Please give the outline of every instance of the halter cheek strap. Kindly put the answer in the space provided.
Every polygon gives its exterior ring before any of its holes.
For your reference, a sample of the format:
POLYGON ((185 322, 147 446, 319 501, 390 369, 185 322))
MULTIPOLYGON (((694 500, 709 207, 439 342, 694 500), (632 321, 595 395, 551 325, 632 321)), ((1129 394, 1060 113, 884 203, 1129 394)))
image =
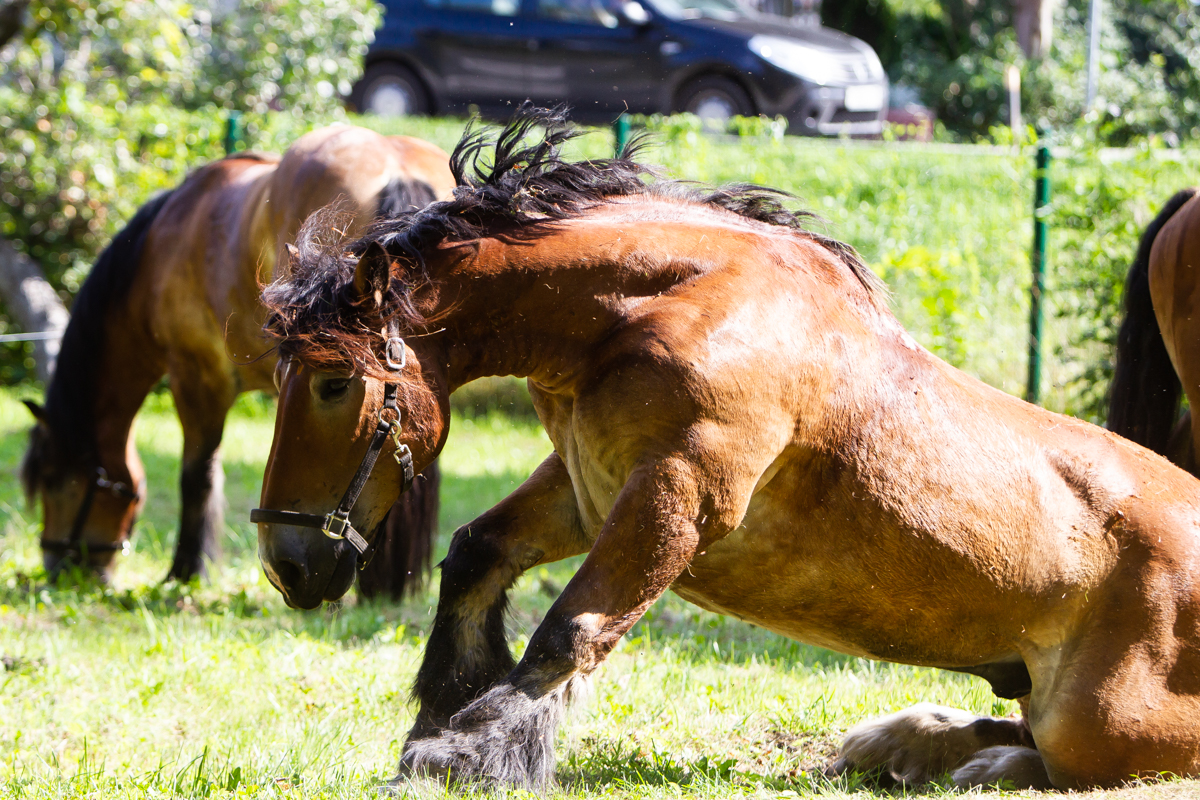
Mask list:
MULTIPOLYGON (((402 470, 401 495, 410 489, 414 480, 414 468, 410 448, 398 441, 401 430, 401 413, 397 404, 398 384, 387 383, 384 390, 384 401, 380 409, 375 430, 363 459, 335 510, 325 515, 320 515, 284 510, 256 508, 251 511, 251 523, 273 523, 318 529, 331 539, 346 539, 360 553, 358 567, 361 571, 371 562, 381 537, 370 543, 354 528, 349 519, 351 512, 372 472, 386 441, 391 438, 396 446, 394 457, 402 470), (391 421, 385 416, 389 410, 396 413, 391 421)), ((404 369, 406 349, 402 340, 392 329, 385 348, 387 366, 394 372, 404 369)))
POLYGON ((125 551, 129 544, 129 539, 108 543, 92 543, 84 541, 82 537, 83 531, 90 514, 97 490, 104 490, 131 503, 136 502, 139 498, 138 493, 123 482, 109 480, 106 471, 101 467, 97 467, 88 483, 84 498, 75 516, 69 536, 67 540, 54 540, 43 537, 40 541, 41 549, 53 552, 78 553, 82 555, 86 552, 95 553, 104 552, 125 551))

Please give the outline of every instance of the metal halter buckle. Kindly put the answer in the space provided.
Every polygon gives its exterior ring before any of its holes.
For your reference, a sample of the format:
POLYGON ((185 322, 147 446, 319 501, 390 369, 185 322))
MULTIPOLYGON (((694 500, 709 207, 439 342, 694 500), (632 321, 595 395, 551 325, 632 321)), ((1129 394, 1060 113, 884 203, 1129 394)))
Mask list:
POLYGON ((385 359, 387 367, 393 371, 400 371, 406 366, 406 348, 404 344, 403 339, 398 336, 392 336, 387 339, 385 347, 385 359))
POLYGON ((339 540, 344 539, 346 530, 349 526, 349 518, 338 515, 335 511, 326 515, 324 524, 321 530, 326 536, 332 539, 339 540))

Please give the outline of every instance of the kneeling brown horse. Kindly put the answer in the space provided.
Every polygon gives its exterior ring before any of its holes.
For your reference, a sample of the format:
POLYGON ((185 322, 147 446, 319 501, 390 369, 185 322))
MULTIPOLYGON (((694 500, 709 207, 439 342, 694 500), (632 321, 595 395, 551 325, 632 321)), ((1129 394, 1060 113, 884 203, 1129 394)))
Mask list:
MULTIPOLYGON (((450 390, 483 375, 525 375, 555 452, 501 504, 457 532, 443 566, 440 602, 414 692, 421 706, 402 755, 401 772, 539 786, 552 779, 554 731, 575 683, 595 670, 639 617, 668 587, 693 603, 804 641, 860 656, 975 673, 1028 708, 1024 723, 924 707, 853 730, 843 750, 842 768, 888 767, 912 782, 953 770, 959 782, 1071 787, 1117 784, 1135 775, 1200 772, 1200 483, 1151 452, 1091 425, 1034 407, 962 374, 914 343, 889 312, 877 281, 849 248, 805 230, 771 192, 741 186, 707 193, 664 181, 647 184, 633 159, 566 163, 555 149, 569 134, 552 114, 525 111, 501 134, 489 166, 465 172, 484 144, 468 137, 451 160, 460 183, 454 199, 373 227, 357 242, 328 244, 328 216, 305 225, 294 271, 263 294, 285 360, 274 441, 262 496, 264 507, 317 514, 331 510, 360 462, 349 524, 369 531, 403 486, 407 451, 419 467, 433 460, 446 439, 450 390), (507 591, 522 571, 579 553, 588 555, 514 664, 502 625, 507 591), (551 131, 528 148, 520 144, 536 121, 551 131)), ((330 593, 305 576, 330 574, 349 549, 305 528, 268 523, 259 527, 262 563, 288 597, 315 600, 330 593)))
POLYGON ((1200 202, 1193 187, 1174 195, 1144 232, 1127 278, 1124 301, 1125 313, 1118 335, 1116 358, 1107 425, 1109 429, 1163 455, 1190 472, 1197 475, 1196 457, 1200 426, 1193 427, 1190 411, 1180 418, 1180 394, 1186 394, 1191 408, 1200 408, 1200 315, 1193 312, 1200 299, 1200 278, 1195 267, 1200 266, 1200 202))
MULTIPOLYGON (((260 287, 274 276, 278 255, 313 210, 339 199, 347 210, 348 231, 361 231, 373 218, 419 207, 449 194, 454 185, 444 151, 411 137, 385 137, 365 129, 341 125, 302 136, 282 157, 244 152, 195 170, 179 187, 148 202, 102 254, 76 298, 54 376, 47 389, 45 406, 28 403, 36 419, 22 473, 27 495, 41 498, 44 516, 43 548, 47 572, 53 575, 67 558, 105 573, 128 536, 145 495, 145 475, 131 436, 134 418, 149 390, 167 373, 184 434, 181 515, 177 551, 168 577, 186 580, 201 572, 204 556, 213 552, 223 516, 222 474, 218 454, 226 415, 239 392, 273 389, 274 358, 257 358, 274 347, 261 331, 260 287)), ((418 572, 427 556, 436 514, 436 485, 423 483, 394 517, 408 519, 408 529, 390 537, 372 572, 363 576, 365 590, 401 591, 407 571, 418 572)))

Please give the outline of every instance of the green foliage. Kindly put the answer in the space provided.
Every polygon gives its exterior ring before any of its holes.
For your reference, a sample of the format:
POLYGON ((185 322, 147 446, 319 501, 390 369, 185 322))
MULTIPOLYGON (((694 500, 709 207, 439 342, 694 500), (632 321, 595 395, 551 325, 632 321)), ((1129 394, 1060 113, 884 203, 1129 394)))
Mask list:
POLYGON ((242 3, 214 3, 204 8, 179 0, 159 0, 153 4, 134 0, 39 0, 30 5, 30 21, 20 42, 0 60, 0 84, 20 86, 24 91, 57 94, 79 85, 93 101, 118 108, 124 103, 161 104, 188 109, 216 107, 258 112, 279 108, 296 115, 336 115, 340 110, 340 95, 348 94, 351 82, 361 72, 361 60, 381 16, 371 0, 252 0, 242 3))
POLYGON ((768 136, 781 141, 787 130, 787 120, 781 116, 771 118, 764 116, 734 116, 728 120, 724 129, 716 131, 711 129, 711 123, 707 123, 699 117, 690 113, 678 113, 667 115, 657 114, 649 115, 629 114, 630 128, 646 130, 674 139, 682 136, 693 142, 701 135, 724 134, 746 137, 756 137, 768 136))
POLYGON ((1086 130, 1099 142, 1118 146, 1152 134, 1166 135, 1174 141, 1196 135, 1200 121, 1200 86, 1190 65, 1200 60, 1199 13, 1173 0, 1117 0, 1107 3, 1101 32, 1097 106, 1085 110, 1087 57, 1087 0, 1069 0, 1056 6, 1051 56, 1042 62, 1029 61, 1016 43, 1009 0, 980 0, 969 5, 958 0, 943 0, 938 5, 924 4, 904 9, 897 17, 899 47, 885 64, 895 82, 915 87, 953 136, 970 140, 986 139, 995 126, 1008 123, 1007 95, 1002 78, 1008 65, 1016 65, 1022 73, 1022 106, 1024 115, 1046 129, 1073 126, 1083 120, 1086 130))
MULTIPOLYGON (((222 109, 248 111, 248 138, 262 148, 293 140, 315 118, 330 121, 343 117, 340 100, 361 68, 361 57, 379 17, 372 0, 252 0, 219 15, 179 0, 42 0, 31 4, 24 33, 0 51, 0 128, 6 132, 0 155, 0 235, 33 258, 67 299, 77 290, 98 251, 150 195, 179 183, 191 167, 222 156, 222 109)), ((0 360, 0 380, 19 380, 33 368, 26 345, 7 345, 0 360)))
MULTIPOLYGON (((1058 343, 1057 359, 1065 368, 1061 378, 1065 391, 1064 411, 1101 424, 1107 413, 1107 393, 1112 377, 1117 329, 1121 321, 1125 279, 1142 232, 1170 197, 1191 182, 1178 174, 1183 166, 1163 151, 1142 147, 1120 162, 1104 163, 1103 154, 1088 150, 1073 151, 1052 168, 1058 175, 1048 221, 1052 228, 1053 261, 1058 275, 1055 292, 1058 317, 1069 323, 1070 333, 1058 343)), ((1186 174, 1195 174, 1194 163, 1182 168, 1186 174)))
POLYGON ((898 22, 897 16, 888 0, 841 0, 837 2, 822 2, 821 7, 821 25, 850 34, 864 41, 873 48, 883 63, 889 64, 899 55, 898 22))

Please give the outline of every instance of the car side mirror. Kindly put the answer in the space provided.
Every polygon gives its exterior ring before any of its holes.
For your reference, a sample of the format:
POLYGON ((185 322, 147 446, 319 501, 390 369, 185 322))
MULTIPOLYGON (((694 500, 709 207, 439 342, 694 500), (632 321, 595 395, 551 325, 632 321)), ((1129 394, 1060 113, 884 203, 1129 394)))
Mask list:
POLYGON ((627 0, 620 8, 620 13, 623 18, 632 25, 640 27, 649 24, 651 20, 650 14, 641 3, 636 0, 627 0))

